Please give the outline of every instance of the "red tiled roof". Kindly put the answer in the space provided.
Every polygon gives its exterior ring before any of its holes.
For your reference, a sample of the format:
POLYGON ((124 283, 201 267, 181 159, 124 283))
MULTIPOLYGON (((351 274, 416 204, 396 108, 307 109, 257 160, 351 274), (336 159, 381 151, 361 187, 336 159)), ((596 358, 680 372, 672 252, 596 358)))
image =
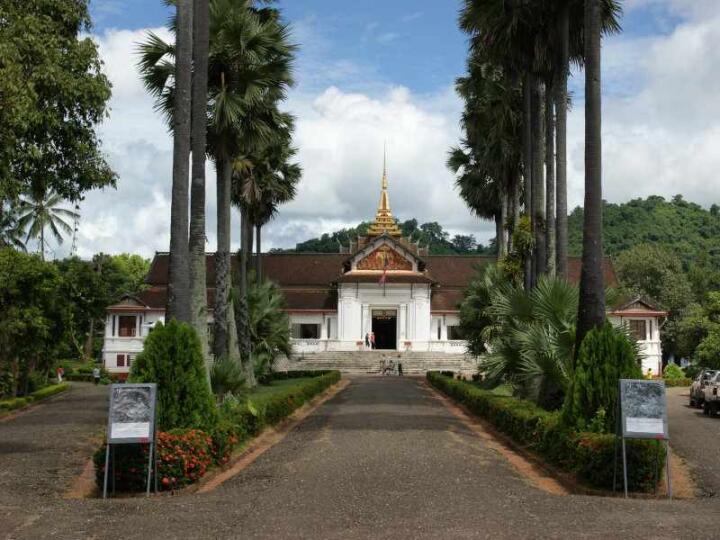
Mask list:
MULTIPOLYGON (((294 311, 305 310, 337 310, 337 294, 332 287, 333 282, 356 282, 367 283, 379 281, 380 274, 356 274, 343 276, 343 263, 347 258, 347 254, 290 253, 268 253, 262 255, 263 275, 280 286, 287 300, 287 309, 294 311)), ((426 275, 401 276, 388 272, 387 283, 436 283, 438 287, 432 291, 431 311, 456 311, 464 291, 478 269, 494 262, 496 258, 489 256, 431 255, 426 257, 426 275)), ((150 287, 135 296, 151 308, 164 309, 166 301, 166 288, 169 257, 167 253, 159 253, 155 256, 146 280, 150 287)), ((210 308, 214 301, 215 267, 214 253, 206 256, 207 267, 208 301, 210 308)), ((578 283, 580 276, 581 262, 580 258, 570 258, 568 262, 568 281, 578 283)), ((609 286, 617 286, 617 281, 611 261, 607 257, 603 262, 605 283, 609 286)), ((237 270, 238 257, 233 254, 232 261, 233 271, 237 270)))

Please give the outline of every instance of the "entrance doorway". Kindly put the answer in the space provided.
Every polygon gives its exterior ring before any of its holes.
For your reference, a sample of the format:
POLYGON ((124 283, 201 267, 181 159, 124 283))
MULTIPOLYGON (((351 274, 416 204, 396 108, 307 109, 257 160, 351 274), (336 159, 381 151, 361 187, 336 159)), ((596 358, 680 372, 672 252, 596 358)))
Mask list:
POLYGON ((372 330, 375 335, 375 349, 394 350, 397 348, 397 310, 372 310, 372 330))

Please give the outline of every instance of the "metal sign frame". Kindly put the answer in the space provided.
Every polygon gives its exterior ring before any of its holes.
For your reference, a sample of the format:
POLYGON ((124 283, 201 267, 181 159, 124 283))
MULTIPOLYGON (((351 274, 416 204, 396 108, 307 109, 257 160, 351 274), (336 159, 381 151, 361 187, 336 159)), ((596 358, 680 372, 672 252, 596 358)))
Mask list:
POLYGON ((155 470, 155 491, 157 491, 157 467, 155 463, 156 431, 156 415, 157 385, 153 383, 137 383, 135 384, 112 384, 110 388, 110 398, 107 431, 107 436, 103 491, 103 499, 107 498, 108 480, 112 454, 113 476, 113 494, 114 492, 114 454, 112 446, 122 444, 149 444, 147 480, 146 496, 149 496, 153 470, 155 470), (146 389, 148 400, 148 414, 144 415, 149 425, 147 437, 119 436, 113 437, 113 424, 131 423, 133 422, 112 422, 118 409, 118 403, 116 398, 120 393, 134 389, 146 389))
MULTIPOLYGON (((666 468, 668 495, 672 500, 672 491, 670 463, 669 431, 667 417, 667 401, 665 383, 661 380, 627 379, 619 379, 618 384, 618 392, 616 422, 616 431, 613 472, 613 491, 616 491, 617 456, 618 438, 621 442, 622 452, 624 489, 625 499, 628 495, 626 439, 635 439, 656 440, 659 448, 661 441, 665 441, 666 457, 666 468), (660 413, 651 416, 640 414, 635 410, 630 417, 626 401, 632 386, 643 386, 654 387, 659 391, 657 396, 660 413)), ((657 487, 659 467, 659 460, 656 460, 655 489, 657 494, 657 487)))

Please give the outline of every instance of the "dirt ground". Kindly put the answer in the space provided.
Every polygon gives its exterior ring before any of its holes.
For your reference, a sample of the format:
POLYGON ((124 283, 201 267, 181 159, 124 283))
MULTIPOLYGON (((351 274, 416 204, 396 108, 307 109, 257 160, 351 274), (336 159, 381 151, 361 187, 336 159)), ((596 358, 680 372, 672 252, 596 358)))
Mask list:
MULTIPOLYGON (((310 415, 282 440, 237 475, 212 492, 182 496, 112 500, 64 500, 60 496, 72 471, 79 472, 86 459, 77 443, 80 433, 90 436, 104 424, 105 397, 78 391, 0 427, 0 489, 0 530, 9 538, 274 538, 630 538, 714 538, 720 505, 715 497, 681 501, 625 499, 551 494, 534 486, 501 452, 453 413, 420 380, 392 377, 354 378, 349 386, 310 415), (17 469, 8 476, 7 467, 17 469)), ((682 438, 675 429, 686 424, 678 422, 672 432, 675 441, 682 438)))

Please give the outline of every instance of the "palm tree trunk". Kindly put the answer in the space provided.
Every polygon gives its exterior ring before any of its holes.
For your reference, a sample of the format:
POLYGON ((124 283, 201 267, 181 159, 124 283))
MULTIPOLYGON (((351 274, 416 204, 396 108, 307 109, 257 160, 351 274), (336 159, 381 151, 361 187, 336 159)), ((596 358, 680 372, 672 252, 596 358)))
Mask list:
POLYGON ((217 250, 215 260, 216 281, 215 286, 214 328, 213 351, 216 359, 229 356, 228 318, 231 314, 230 309, 230 227, 231 223, 230 216, 232 167, 230 159, 217 160, 217 250))
POLYGON ((93 346, 93 342, 95 323, 95 318, 91 316, 89 323, 89 327, 88 332, 84 346, 83 351, 83 360, 88 361, 92 358, 93 346))
POLYGON ((44 226, 42 226, 40 230, 40 250, 41 260, 45 262, 45 241, 44 230, 44 226))
POLYGON ((502 253, 504 248, 503 227, 502 223, 503 223, 502 211, 495 215, 496 237, 496 255, 498 262, 502 257, 502 253))
POLYGON ((241 209, 240 236, 241 234, 240 265, 240 282, 239 289, 241 297, 246 298, 248 285, 247 276, 248 260, 249 256, 248 249, 248 242, 247 231, 249 219, 247 211, 241 209))
POLYGON ((175 89, 173 119, 174 144, 173 149, 173 178, 172 182, 168 292, 166 315, 167 320, 175 319, 187 323, 191 323, 188 231, 189 159, 190 147, 192 36, 192 0, 177 0, 176 64, 175 69, 175 89))
POLYGON ((534 83, 532 89, 532 206, 532 228, 535 247, 533 261, 533 287, 537 282, 538 278, 546 272, 545 218, 544 185, 544 135, 544 85, 540 79, 534 77, 534 83))
POLYGON ((576 356, 582 341, 588 331, 603 324, 605 320, 605 302, 603 277, 602 212, 602 165, 601 142, 601 11, 600 0, 585 0, 585 179, 584 217, 582 262, 579 297, 579 306, 575 352, 576 356))
MULTIPOLYGON (((524 199, 525 215, 532 216, 532 89, 533 79, 532 75, 529 71, 524 75, 523 88, 523 157, 524 199)), ((527 291, 532 287, 532 255, 531 253, 524 257, 524 286, 527 291)))
POLYGON ((546 233, 545 237, 547 253, 546 262, 547 273, 552 276, 555 276, 556 262, 555 199, 555 147, 554 143, 555 133, 555 122, 553 106, 554 98, 554 94, 551 83, 549 83, 546 90, 545 100, 546 108, 546 134, 545 138, 546 146, 546 155, 545 159, 546 167, 546 233))
POLYGON ((255 266, 256 282, 261 284, 262 280, 262 264, 261 241, 261 225, 257 223, 255 227, 256 233, 256 255, 255 266))
POLYGON ((249 255, 253 252, 250 243, 250 236, 247 232, 252 230, 252 226, 247 211, 241 211, 241 241, 240 282, 238 304, 235 309, 238 343, 240 357, 245 367, 246 385, 251 388, 256 385, 250 339, 249 319, 248 310, 248 279, 247 281, 249 255))
POLYGON ((207 106, 207 80, 209 45, 209 0, 194 0, 193 78, 192 91, 192 169, 189 235, 190 279, 190 296, 192 324, 199 336, 204 357, 209 365, 209 349, 207 331, 207 294, 205 244, 206 234, 206 216, 205 212, 206 180, 205 173, 207 106))
POLYGON ((568 244, 567 171, 567 121, 568 91, 567 86, 569 62, 569 0, 565 0, 560 13, 559 26, 559 31, 561 38, 559 73, 556 83, 556 106, 557 124, 556 128, 557 146, 556 159, 557 163, 556 172, 556 197, 557 201, 556 216, 556 240, 557 262, 557 274, 567 280, 568 274, 568 244))

